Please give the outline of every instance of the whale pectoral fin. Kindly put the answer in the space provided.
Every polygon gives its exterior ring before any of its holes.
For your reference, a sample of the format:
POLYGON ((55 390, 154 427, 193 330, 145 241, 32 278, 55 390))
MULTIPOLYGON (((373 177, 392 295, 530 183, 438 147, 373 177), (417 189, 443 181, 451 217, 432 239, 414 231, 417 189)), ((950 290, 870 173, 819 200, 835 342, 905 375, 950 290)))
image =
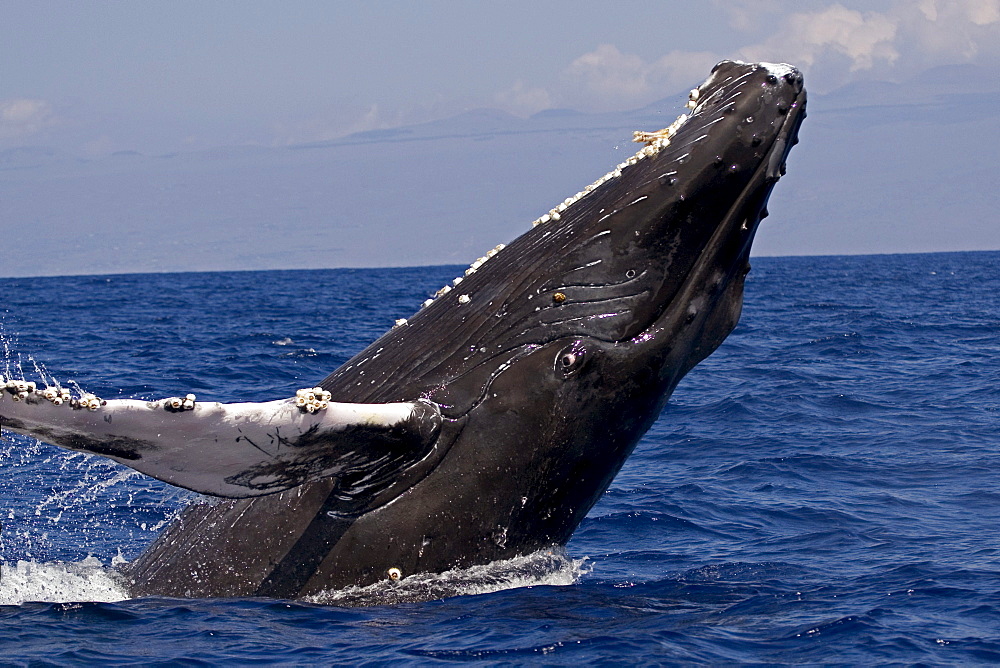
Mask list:
POLYGON ((366 404, 327 403, 310 413, 291 399, 259 403, 196 403, 190 398, 149 402, 132 400, 82 401, 58 405, 38 391, 16 397, 0 392, 0 427, 69 449, 102 455, 162 481, 205 494, 236 498, 273 494, 319 478, 348 476, 362 485, 369 471, 382 476, 421 458, 433 447, 442 419, 436 404, 424 400, 408 403, 366 404))

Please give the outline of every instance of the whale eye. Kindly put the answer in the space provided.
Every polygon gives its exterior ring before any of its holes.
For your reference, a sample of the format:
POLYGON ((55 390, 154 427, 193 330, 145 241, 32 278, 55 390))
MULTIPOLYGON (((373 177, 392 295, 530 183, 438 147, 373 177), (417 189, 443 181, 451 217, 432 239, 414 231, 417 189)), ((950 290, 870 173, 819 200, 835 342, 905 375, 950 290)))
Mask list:
POLYGON ((564 377, 569 377, 581 369, 584 365, 586 361, 586 350, 580 342, 575 342, 561 350, 556 356, 554 366, 556 372, 564 377))

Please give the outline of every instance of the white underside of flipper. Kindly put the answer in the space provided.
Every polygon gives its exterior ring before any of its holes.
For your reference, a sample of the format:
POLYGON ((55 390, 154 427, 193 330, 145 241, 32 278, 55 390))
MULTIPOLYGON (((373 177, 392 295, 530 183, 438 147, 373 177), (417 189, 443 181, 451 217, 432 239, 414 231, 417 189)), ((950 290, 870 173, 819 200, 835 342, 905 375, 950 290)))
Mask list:
POLYGON ((318 478, 333 477, 408 458, 407 447, 417 448, 434 430, 441 417, 436 405, 429 402, 370 404, 337 403, 311 398, 304 402, 302 391, 297 398, 259 403, 236 403, 194 402, 194 396, 150 402, 134 400, 101 401, 92 396, 66 402, 43 396, 43 391, 16 391, 0 389, 0 427, 67 448, 103 455, 165 482, 206 494, 240 498, 275 493, 318 478))

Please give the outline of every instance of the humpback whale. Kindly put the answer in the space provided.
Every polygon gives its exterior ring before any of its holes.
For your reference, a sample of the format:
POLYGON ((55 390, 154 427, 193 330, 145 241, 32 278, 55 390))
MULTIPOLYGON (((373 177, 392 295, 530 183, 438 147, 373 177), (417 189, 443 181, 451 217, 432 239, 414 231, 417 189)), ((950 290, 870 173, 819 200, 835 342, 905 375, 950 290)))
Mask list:
POLYGON ((261 403, 207 403, 192 395, 157 401, 111 400, 19 379, 0 379, 0 426, 68 449, 99 454, 168 483, 218 498, 188 506, 143 554, 122 569, 132 595, 195 597, 261 596, 297 599, 334 589, 477 565, 563 545, 610 483, 683 376, 720 345, 739 321, 750 246, 806 112, 802 74, 789 65, 722 61, 690 95, 685 113, 663 131, 635 133, 639 152, 535 221, 531 229, 507 245, 494 248, 421 307, 322 381, 290 398, 261 403))

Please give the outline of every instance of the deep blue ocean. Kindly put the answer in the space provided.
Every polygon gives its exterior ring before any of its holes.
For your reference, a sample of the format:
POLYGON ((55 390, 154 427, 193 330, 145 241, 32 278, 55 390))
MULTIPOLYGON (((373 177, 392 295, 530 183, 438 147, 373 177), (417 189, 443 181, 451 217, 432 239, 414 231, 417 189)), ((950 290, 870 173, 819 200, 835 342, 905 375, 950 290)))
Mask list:
MULTIPOLYGON (((755 258, 741 324, 717 352, 690 373, 609 489, 561 553, 528 555, 523 560, 361 591, 332 592, 323 601, 124 599, 111 574, 114 564, 134 558, 193 496, 113 464, 13 436, 0 443, 0 664, 324 664, 651 665, 699 663, 959 665, 1000 662, 1000 251, 886 256, 755 258), (432 589, 443 580, 458 584, 464 594, 430 602, 399 602, 407 587, 432 589)), ((404 269, 245 272, 0 279, 0 374, 74 381, 100 396, 157 398, 193 392, 205 400, 262 400, 284 397, 323 378, 465 268, 425 267, 404 269)))

